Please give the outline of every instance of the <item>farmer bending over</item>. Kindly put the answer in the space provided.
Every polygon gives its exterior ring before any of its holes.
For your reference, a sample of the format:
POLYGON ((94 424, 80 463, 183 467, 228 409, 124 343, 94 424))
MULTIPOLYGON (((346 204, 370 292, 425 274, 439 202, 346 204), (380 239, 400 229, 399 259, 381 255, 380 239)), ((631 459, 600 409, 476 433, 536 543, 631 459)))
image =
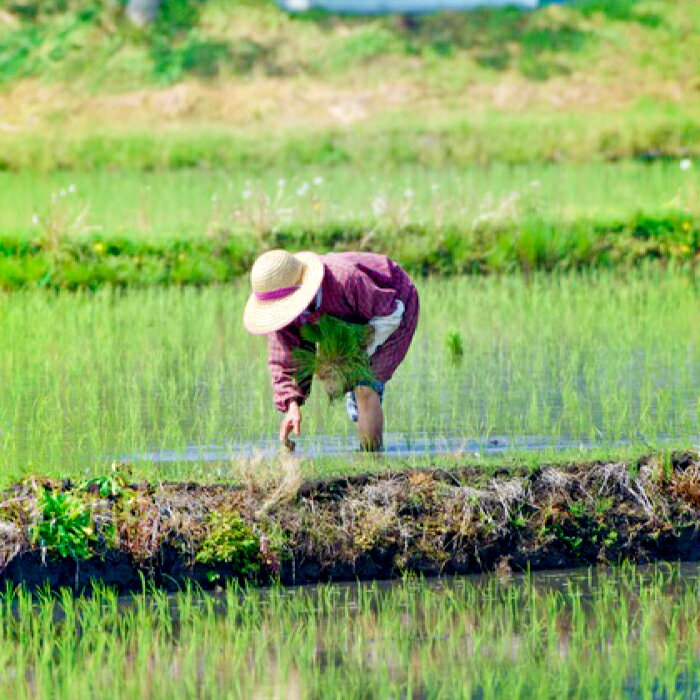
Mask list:
POLYGON ((300 434, 302 406, 309 394, 311 381, 299 382, 296 377, 297 365, 294 350, 305 345, 300 330, 303 324, 317 322, 321 316, 328 314, 350 323, 371 325, 373 330, 367 350, 375 381, 360 384, 347 394, 347 408, 350 419, 357 423, 362 449, 376 450, 382 447, 383 425, 382 399, 385 385, 406 355, 418 322, 419 304, 418 294, 410 278, 397 264, 385 256, 371 253, 333 253, 320 256, 311 252, 292 254, 282 250, 273 250, 262 255, 255 262, 251 271, 252 293, 244 311, 244 325, 250 333, 268 335, 269 365, 276 407, 285 414, 280 427, 280 441, 289 445, 289 433, 300 434))

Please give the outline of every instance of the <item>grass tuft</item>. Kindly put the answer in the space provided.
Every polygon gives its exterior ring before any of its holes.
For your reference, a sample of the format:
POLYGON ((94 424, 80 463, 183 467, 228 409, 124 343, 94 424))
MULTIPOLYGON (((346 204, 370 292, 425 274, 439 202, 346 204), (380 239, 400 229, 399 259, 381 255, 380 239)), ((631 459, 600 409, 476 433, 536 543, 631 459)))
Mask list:
POLYGON ((464 344, 462 336, 459 331, 452 330, 447 333, 445 341, 445 346, 449 359, 455 364, 460 362, 464 355, 464 344))
POLYGON ((308 382, 314 376, 321 380, 330 400, 334 401, 361 383, 373 383, 375 379, 366 350, 371 338, 371 330, 370 326, 348 323, 326 314, 316 323, 304 325, 301 330, 302 340, 316 348, 303 347, 296 349, 294 354, 298 364, 297 377, 300 383, 308 382))

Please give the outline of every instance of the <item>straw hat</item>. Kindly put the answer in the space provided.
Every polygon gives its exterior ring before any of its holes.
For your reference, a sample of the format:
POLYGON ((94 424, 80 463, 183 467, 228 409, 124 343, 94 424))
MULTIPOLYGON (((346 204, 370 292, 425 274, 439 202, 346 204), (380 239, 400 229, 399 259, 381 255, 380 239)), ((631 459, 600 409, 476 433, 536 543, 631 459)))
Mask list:
POLYGON ((246 305, 243 320, 245 328, 252 334, 266 334, 282 329, 296 319, 309 305, 319 290, 324 274, 324 266, 319 256, 312 252, 301 252, 293 255, 283 250, 272 250, 261 255, 255 262, 251 271, 251 280, 253 292, 246 305))

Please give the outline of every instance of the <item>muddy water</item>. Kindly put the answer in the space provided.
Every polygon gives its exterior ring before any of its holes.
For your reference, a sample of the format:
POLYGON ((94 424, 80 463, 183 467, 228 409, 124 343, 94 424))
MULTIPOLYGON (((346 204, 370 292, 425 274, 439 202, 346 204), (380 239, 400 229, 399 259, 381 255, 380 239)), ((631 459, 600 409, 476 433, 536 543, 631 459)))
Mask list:
MULTIPOLYGON (((621 447, 639 443, 632 438, 624 440, 600 442, 570 438, 551 438, 543 436, 506 436, 472 437, 389 434, 385 436, 384 456, 413 457, 436 455, 494 456, 517 452, 556 450, 589 450, 595 448, 621 447)), ((258 455, 272 457, 280 453, 279 441, 270 439, 238 442, 218 445, 190 445, 184 450, 159 450, 118 456, 119 460, 129 462, 176 463, 187 462, 223 462, 230 459, 246 458, 258 455)), ((301 457, 342 456, 357 453, 359 448, 358 440, 353 437, 331 436, 315 436, 310 438, 300 438, 296 444, 295 454, 301 457)), ((683 442, 700 447, 700 436, 689 436, 683 442)), ((656 441, 660 444, 678 442, 677 438, 659 436, 656 441)))
MULTIPOLYGON (((497 574, 489 573, 461 576, 447 576, 407 579, 398 579, 289 586, 274 591, 283 597, 293 598, 300 595, 312 595, 329 586, 346 591, 351 602, 360 598, 363 592, 371 589, 387 593, 413 585, 418 589, 426 589, 439 593, 462 589, 466 586, 476 587, 485 596, 491 595, 494 585, 533 589, 541 593, 573 594, 585 600, 615 579, 616 569, 583 567, 581 568, 544 570, 524 573, 513 573, 497 574)), ((700 562, 681 562, 649 565, 638 565, 634 567, 636 576, 635 585, 630 591, 634 592, 656 580, 658 572, 667 573, 660 595, 673 596, 686 589, 700 589, 700 562)), ((263 596, 272 589, 259 589, 263 596)), ((122 601, 128 601, 129 597, 124 597, 122 601)))
MULTIPOLYGON (((574 630, 575 609, 580 603, 589 635, 596 638, 598 628, 608 624, 607 633, 611 633, 610 620, 599 619, 601 599, 619 601, 620 617, 617 623, 629 629, 629 649, 638 643, 642 619, 655 617, 648 603, 650 589, 658 607, 663 608, 700 591, 700 563, 683 563, 634 567, 626 573, 624 569, 590 568, 543 571, 525 574, 483 575, 316 585, 257 590, 259 605, 272 611, 301 604, 309 616, 299 624, 312 626, 316 635, 316 653, 319 658, 333 658, 337 671, 342 673, 347 659, 337 648, 338 621, 328 603, 331 588, 341 624, 363 628, 363 622, 375 636, 366 643, 376 650, 376 663, 380 665, 388 661, 383 655, 382 646, 392 634, 378 622, 386 605, 392 607, 398 599, 403 612, 397 623, 404 633, 410 633, 413 639, 412 658, 419 658, 424 650, 464 646, 464 654, 473 653, 469 638, 480 634, 479 610, 503 615, 504 621, 513 614, 508 605, 495 603, 504 597, 525 607, 547 598, 558 602, 551 610, 552 622, 557 629, 558 663, 576 662, 571 656, 589 651, 580 648, 574 630), (446 616, 473 618, 473 625, 432 628, 426 608, 427 599, 434 610, 444 606, 446 616), (454 600, 462 600, 461 609, 454 609, 454 600), (469 589, 476 589, 476 597, 464 594, 469 589)), ((623 683, 621 698, 700 698, 700 673, 697 664, 676 671, 674 693, 670 696, 659 679, 652 679, 651 688, 642 670, 630 669, 623 683)), ((480 653, 487 661, 491 655, 498 656, 504 648, 511 649, 502 660, 507 664, 528 664, 526 639, 532 635, 526 613, 510 631, 481 643, 480 653)), ((673 641, 673 633, 656 619, 657 634, 647 641, 652 658, 673 641)), ((697 618, 691 610, 679 611, 680 626, 697 624, 697 618)), ((610 658, 627 652, 614 646, 621 643, 608 638, 610 658)), ((225 595, 210 594, 219 599, 220 614, 226 614, 225 595)), ((471 697, 482 697, 478 689, 471 697)), ((129 599, 123 599, 123 605, 130 605, 129 599)), ((271 664, 277 663, 273 653, 271 664)), ((414 697, 431 697, 427 694, 414 697)))
MULTIPOLYGON (((183 650, 198 661, 192 687, 204 681, 216 685, 216 675, 234 669, 221 683, 241 682, 249 692, 236 695, 211 692, 200 697, 309 697, 498 698, 503 697, 660 698, 700 698, 700 638, 697 633, 700 564, 664 564, 651 567, 594 568, 540 572, 526 575, 509 574, 425 579, 417 578, 380 582, 238 590, 207 594, 195 588, 183 594, 125 597, 113 602, 96 598, 117 631, 114 659, 127 654, 131 647, 120 647, 120 633, 129 641, 135 625, 157 631, 145 641, 156 649, 143 657, 157 675, 178 670, 183 650), (293 687, 296 682, 309 691, 302 693, 293 687)), ((62 599, 50 612, 60 622, 75 620, 75 602, 62 599)), ((91 650, 90 635, 101 631, 99 623, 82 630, 81 645, 91 650)), ((76 673, 73 654, 67 673, 76 673)), ((59 635, 54 648, 63 648, 59 635)))

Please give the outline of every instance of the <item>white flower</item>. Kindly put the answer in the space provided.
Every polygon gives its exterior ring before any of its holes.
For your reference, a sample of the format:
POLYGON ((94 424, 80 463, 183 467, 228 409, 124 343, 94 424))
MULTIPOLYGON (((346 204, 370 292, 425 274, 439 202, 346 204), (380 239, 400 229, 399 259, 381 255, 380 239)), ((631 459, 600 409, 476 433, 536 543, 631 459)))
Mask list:
POLYGON ((61 198, 62 197, 65 197, 67 193, 66 190, 64 190, 62 189, 59 194, 61 198))
POLYGON ((372 208, 375 216, 379 216, 386 211, 387 207, 387 201, 385 197, 380 195, 373 200, 372 204, 372 208))
POLYGON ((413 198, 414 194, 413 190, 410 188, 408 188, 404 190, 404 198, 409 199, 413 198))
POLYGON ((283 189, 285 186, 286 182, 284 178, 281 178, 277 180, 277 185, 278 189, 283 189))
POLYGON ((693 165, 692 161, 688 158, 685 158, 680 161, 679 166, 681 170, 685 171, 689 170, 692 166, 693 165))
POLYGON ((304 196, 308 190, 309 186, 307 182, 305 182, 297 189, 296 194, 300 197, 304 196))
POLYGON ((75 193, 77 189, 75 184, 71 184, 68 189, 68 192, 71 193, 75 193))
POLYGON ((319 176, 315 176, 317 177, 314 177, 313 181, 315 185, 320 186, 323 182, 323 177, 319 176))
POLYGON ((250 198, 251 196, 251 191, 247 189, 243 191, 242 195, 244 200, 246 200, 250 198))
POLYGON ((38 214, 34 214, 32 218, 32 224, 35 225, 39 225, 40 221, 38 214))
POLYGON ((539 180, 534 180, 530 182, 530 186, 534 188, 538 188, 542 185, 541 184, 539 180))
POLYGON ((211 200, 212 203, 216 203, 218 200, 218 196, 216 193, 212 195, 211 200))

